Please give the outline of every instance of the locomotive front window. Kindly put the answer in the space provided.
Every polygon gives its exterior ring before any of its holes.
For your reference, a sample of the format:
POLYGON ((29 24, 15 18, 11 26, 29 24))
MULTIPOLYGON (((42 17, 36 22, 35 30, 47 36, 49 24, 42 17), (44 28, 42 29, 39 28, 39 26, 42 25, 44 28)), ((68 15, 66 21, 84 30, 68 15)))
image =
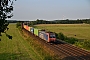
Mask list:
POLYGON ((55 38, 55 34, 50 34, 50 38, 55 38))

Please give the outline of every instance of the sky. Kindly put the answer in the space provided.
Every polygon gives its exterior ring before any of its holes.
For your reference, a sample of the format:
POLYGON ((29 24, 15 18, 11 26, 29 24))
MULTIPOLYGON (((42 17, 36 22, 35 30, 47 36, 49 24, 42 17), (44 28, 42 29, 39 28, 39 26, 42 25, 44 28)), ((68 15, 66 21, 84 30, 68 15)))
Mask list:
POLYGON ((14 11, 13 12, 14 16, 10 19, 17 20, 31 20, 32 21, 37 19, 50 20, 56 20, 60 19, 58 20, 63 19, 83 19, 90 18, 90 0, 16 0, 18 1, 14 2, 14 11))

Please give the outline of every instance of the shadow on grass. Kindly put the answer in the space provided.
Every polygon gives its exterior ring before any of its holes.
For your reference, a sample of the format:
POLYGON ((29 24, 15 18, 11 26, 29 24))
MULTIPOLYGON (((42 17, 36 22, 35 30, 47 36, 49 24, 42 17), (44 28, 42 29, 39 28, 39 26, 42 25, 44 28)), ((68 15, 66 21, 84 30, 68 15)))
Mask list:
POLYGON ((10 39, 12 39, 12 36, 8 34, 5 35, 10 39))
POLYGON ((31 58, 27 56, 20 53, 15 54, 17 53, 13 54, 15 53, 0 53, 0 60, 33 60, 31 58))
POLYGON ((18 59, 19 54, 15 54, 7 53, 0 53, 0 60, 18 60, 19 58, 18 59))

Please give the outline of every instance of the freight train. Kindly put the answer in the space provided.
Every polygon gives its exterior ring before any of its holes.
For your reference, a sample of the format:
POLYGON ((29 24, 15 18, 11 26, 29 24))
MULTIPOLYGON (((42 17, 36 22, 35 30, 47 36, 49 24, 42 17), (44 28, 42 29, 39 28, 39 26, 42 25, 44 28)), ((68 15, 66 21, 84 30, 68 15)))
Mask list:
POLYGON ((49 32, 44 30, 31 27, 27 25, 24 25, 23 23, 23 28, 30 32, 36 36, 37 36, 44 40, 48 42, 55 42, 56 41, 56 37, 54 32, 49 32))

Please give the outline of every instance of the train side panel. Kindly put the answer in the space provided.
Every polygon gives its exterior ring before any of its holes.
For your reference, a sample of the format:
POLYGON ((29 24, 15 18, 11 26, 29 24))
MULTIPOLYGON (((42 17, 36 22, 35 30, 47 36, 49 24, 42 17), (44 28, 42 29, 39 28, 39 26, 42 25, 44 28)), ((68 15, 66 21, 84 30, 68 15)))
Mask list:
POLYGON ((39 37, 42 39, 44 39, 43 34, 42 32, 39 32, 39 37))
POLYGON ((49 38, 47 33, 46 35, 46 32, 42 31, 39 31, 39 36, 40 38, 45 40, 45 41, 49 42, 49 38))
POLYGON ((26 29, 26 25, 23 25, 25 29, 26 29))
POLYGON ((34 28, 32 26, 30 29, 30 32, 34 34, 34 28))
POLYGON ((46 33, 46 34, 48 38, 48 42, 50 42, 49 37, 49 33, 46 33))
POLYGON ((27 24, 26 26, 26 30, 29 30, 29 28, 27 24))
POLYGON ((29 26, 28 32, 29 30, 31 33, 31 28, 33 28, 29 26))
POLYGON ((28 31, 30 31, 30 27, 31 29, 30 25, 28 31))
POLYGON ((37 37, 39 34, 39 29, 34 28, 34 33, 37 37))

